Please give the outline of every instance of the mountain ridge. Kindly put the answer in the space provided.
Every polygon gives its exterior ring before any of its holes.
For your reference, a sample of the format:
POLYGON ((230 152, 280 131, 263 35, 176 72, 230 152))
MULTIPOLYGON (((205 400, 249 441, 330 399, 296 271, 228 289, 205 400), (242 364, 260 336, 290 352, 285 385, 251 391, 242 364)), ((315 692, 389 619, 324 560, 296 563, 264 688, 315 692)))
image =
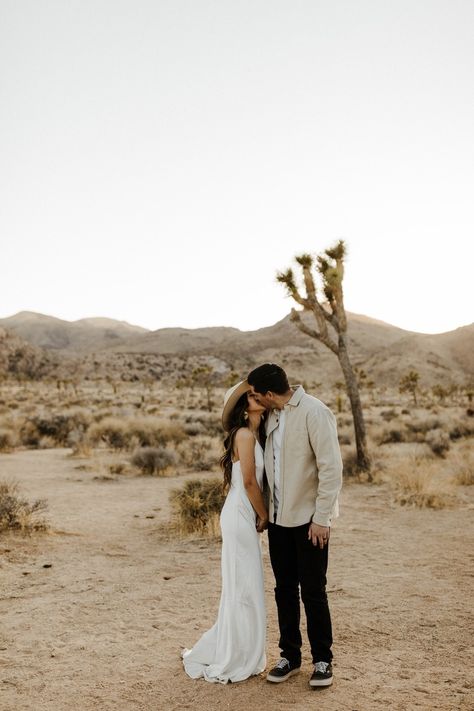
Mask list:
MULTIPOLYGON (((243 331, 234 327, 218 326, 190 329, 175 327, 152 330, 104 317, 91 317, 72 322, 33 312, 21 312, 0 321, 0 327, 20 339, 39 353, 49 354, 69 368, 74 360, 82 372, 92 369, 94 361, 100 362, 101 373, 118 374, 126 368, 139 379, 143 374, 142 359, 159 361, 168 358, 180 359, 183 363, 188 359, 218 359, 231 370, 245 371, 264 360, 280 362, 301 378, 337 380, 341 378, 338 361, 331 352, 320 343, 300 332, 288 315, 274 324, 257 330, 243 331)), ((364 315, 348 313, 348 337, 351 359, 354 365, 365 370, 378 385, 397 385, 401 376, 409 370, 417 370, 426 384, 457 382, 461 383, 474 379, 474 323, 440 334, 422 334, 404 329, 364 315)), ((302 319, 314 328, 313 314, 302 313, 302 319)), ((152 372, 159 372, 150 366, 152 372)))

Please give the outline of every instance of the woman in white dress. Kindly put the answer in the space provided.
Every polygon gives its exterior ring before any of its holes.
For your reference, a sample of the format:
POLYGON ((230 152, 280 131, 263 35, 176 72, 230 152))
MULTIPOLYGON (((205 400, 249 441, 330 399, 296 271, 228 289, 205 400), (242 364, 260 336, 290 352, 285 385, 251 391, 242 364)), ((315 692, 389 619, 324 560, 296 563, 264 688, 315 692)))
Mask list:
POLYGON ((225 452, 221 463, 228 492, 220 517, 222 537, 221 571, 222 577, 222 589, 217 621, 202 636, 192 649, 186 649, 181 653, 185 670, 192 679, 202 677, 207 681, 224 683, 242 681, 265 670, 266 617, 262 559, 259 534, 268 526, 268 514, 262 493, 264 474, 263 450, 261 444, 264 440, 264 408, 255 400, 246 381, 241 381, 225 394, 222 421, 227 435, 224 441, 225 452))

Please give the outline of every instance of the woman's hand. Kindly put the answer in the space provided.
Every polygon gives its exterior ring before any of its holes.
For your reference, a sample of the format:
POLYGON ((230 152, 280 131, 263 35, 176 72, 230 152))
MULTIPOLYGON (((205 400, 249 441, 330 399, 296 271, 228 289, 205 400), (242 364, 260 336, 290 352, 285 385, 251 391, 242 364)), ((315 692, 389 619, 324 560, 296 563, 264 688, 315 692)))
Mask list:
POLYGON ((269 521, 268 517, 262 518, 258 516, 257 515, 256 522, 256 528, 257 532, 262 532, 268 527, 268 523, 269 521))

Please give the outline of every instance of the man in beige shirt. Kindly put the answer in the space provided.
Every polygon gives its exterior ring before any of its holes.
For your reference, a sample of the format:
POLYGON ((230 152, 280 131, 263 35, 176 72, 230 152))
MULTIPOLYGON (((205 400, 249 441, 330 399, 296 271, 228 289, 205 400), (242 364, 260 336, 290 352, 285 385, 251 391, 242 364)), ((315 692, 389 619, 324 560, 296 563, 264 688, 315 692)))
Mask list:
POLYGON ((281 658, 266 676, 270 682, 282 682, 300 670, 302 641, 300 629, 300 613, 299 590, 305 609, 314 670, 309 682, 311 686, 329 686, 332 682, 332 626, 326 591, 326 579, 331 520, 338 515, 338 496, 342 483, 342 464, 334 414, 321 401, 305 393, 302 386, 290 387, 285 371, 277 364, 265 363, 252 371, 247 379, 257 400, 270 410, 266 428, 265 469, 269 488, 268 497, 269 519, 268 531, 270 556, 276 582, 275 593, 280 631, 281 658))

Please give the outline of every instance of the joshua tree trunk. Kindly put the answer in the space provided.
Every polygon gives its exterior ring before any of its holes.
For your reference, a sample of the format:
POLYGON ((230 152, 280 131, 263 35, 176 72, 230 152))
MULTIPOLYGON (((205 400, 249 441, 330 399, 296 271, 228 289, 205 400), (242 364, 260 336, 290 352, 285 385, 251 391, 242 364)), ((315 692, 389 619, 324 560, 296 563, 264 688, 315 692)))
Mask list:
POLYGON ((277 275, 277 280, 285 285, 290 296, 306 311, 312 312, 316 322, 316 329, 308 327, 301 319, 301 312, 292 309, 291 319, 303 333, 321 342, 337 356, 344 376, 347 393, 350 401, 353 419, 357 454, 357 464, 360 470, 366 471, 371 481, 370 468, 371 464, 368 451, 366 434, 357 378, 349 357, 347 342, 347 320, 344 306, 342 285, 344 270, 345 244, 340 240, 334 247, 325 251, 323 255, 317 257, 317 268, 322 277, 324 293, 330 310, 318 300, 315 281, 312 273, 313 257, 307 253, 295 258, 302 269, 306 294, 304 297, 299 291, 291 268, 277 275), (328 325, 332 327, 335 334, 329 331, 328 325))
MULTIPOLYGON (((339 350, 338 357, 345 380, 347 393, 350 401, 354 427, 356 445, 357 459, 358 466, 365 471, 370 472, 370 459, 367 446, 366 433, 361 401, 356 377, 350 361, 345 340, 340 338, 339 341, 339 350)), ((369 474, 369 481, 371 479, 369 474)))

